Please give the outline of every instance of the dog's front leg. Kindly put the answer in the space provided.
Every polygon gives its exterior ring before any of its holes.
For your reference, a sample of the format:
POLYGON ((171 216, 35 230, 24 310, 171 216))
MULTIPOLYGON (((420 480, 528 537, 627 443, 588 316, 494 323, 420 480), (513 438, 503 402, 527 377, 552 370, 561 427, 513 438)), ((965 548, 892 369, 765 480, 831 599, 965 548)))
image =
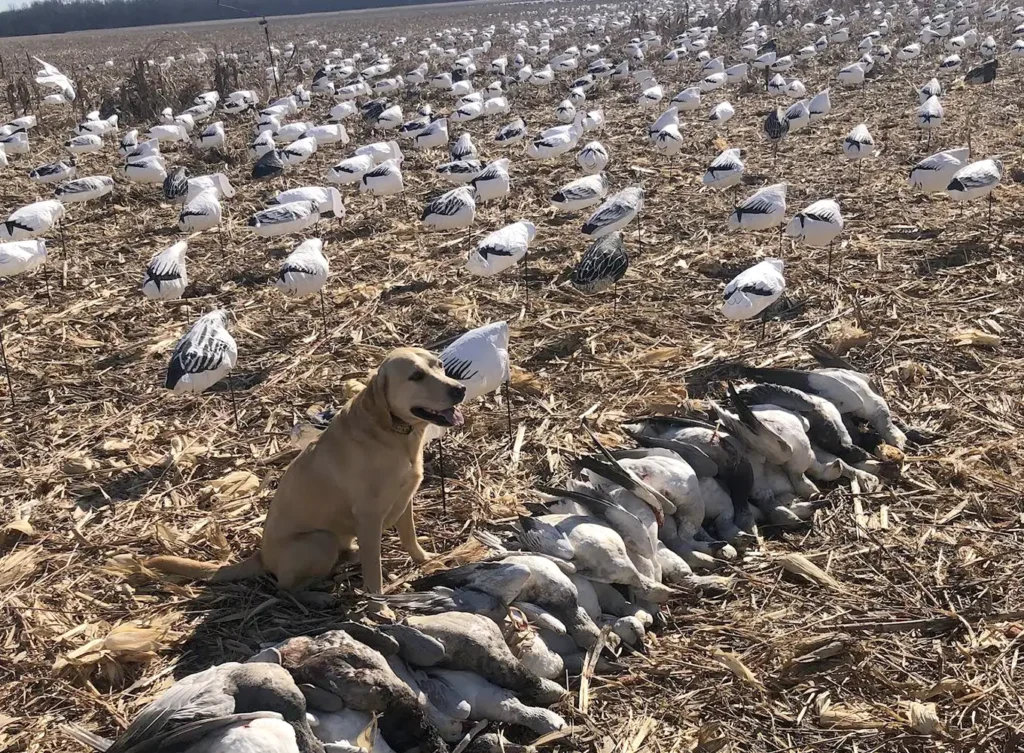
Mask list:
POLYGON ((404 509, 396 521, 396 526, 402 545, 415 563, 421 564, 427 561, 432 555, 423 549, 419 543, 417 537, 415 524, 412 498, 410 497, 404 509))
POLYGON ((358 543, 364 590, 370 594, 382 594, 383 582, 381 559, 381 543, 383 528, 383 521, 378 518, 372 518, 358 522, 356 532, 358 543))

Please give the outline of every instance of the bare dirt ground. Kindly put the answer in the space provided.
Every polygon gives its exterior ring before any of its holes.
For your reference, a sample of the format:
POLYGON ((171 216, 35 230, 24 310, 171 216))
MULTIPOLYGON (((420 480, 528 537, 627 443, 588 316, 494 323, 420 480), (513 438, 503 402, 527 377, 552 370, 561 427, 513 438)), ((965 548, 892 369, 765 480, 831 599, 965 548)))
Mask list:
MULTIPOLYGON (((358 606, 359 571, 341 570, 335 588, 295 599, 264 581, 211 587, 167 582, 131 568, 130 557, 169 552, 210 559, 243 556, 257 546, 263 512, 290 457, 289 429, 313 407, 336 403, 394 345, 429 343, 498 318, 512 325, 513 408, 520 444, 511 454, 503 410, 492 398, 470 407, 466 430, 447 439, 448 509, 442 512, 434 450, 417 506, 421 534, 448 561, 473 528, 512 515, 534 484, 565 477, 571 455, 588 451, 578 423, 586 415, 614 442, 621 417, 686 408, 688 400, 720 395, 732 361, 806 365, 805 344, 825 341, 880 380, 897 416, 942 438, 908 457, 902 481, 882 492, 854 498, 847 487, 835 488, 807 532, 771 536, 735 569, 731 593, 674 602, 647 654, 624 658, 620 674, 594 678, 587 712, 561 709, 579 726, 559 747, 611 751, 998 751, 1020 751, 1022 606, 1022 345, 1020 73, 1007 63, 993 88, 951 90, 931 151, 967 143, 969 113, 975 113, 971 142, 978 159, 1001 154, 1006 167, 989 230, 983 203, 960 210, 944 197, 917 197, 905 183, 910 166, 927 153, 914 125, 915 89, 932 76, 937 59, 886 67, 861 90, 842 90, 834 71, 857 58, 853 43, 798 72, 810 92, 832 83, 833 112, 823 123, 786 139, 775 165, 759 127, 773 99, 753 86, 731 87, 685 118, 687 145, 675 159, 657 156, 642 135, 659 110, 640 112, 629 88, 602 87, 586 106, 604 107, 613 191, 642 179, 646 193, 641 249, 634 224, 627 239, 632 265, 616 292, 583 299, 568 284, 568 273, 588 243, 578 230, 585 217, 555 214, 546 197, 577 173, 572 157, 535 164, 514 149, 508 216, 537 223, 526 288, 518 271, 481 281, 462 268, 474 240, 503 224, 503 206, 481 207, 471 233, 423 234, 416 219, 425 200, 445 189, 432 169, 442 154, 406 152, 406 194, 381 205, 347 190, 348 218, 319 225, 333 271, 327 287, 329 330, 324 337, 316 301, 286 302, 268 283, 295 238, 267 242, 247 234, 244 221, 281 187, 321 183, 326 165, 372 137, 352 120, 350 148, 329 150, 271 186, 249 180, 249 119, 229 120, 231 163, 205 165, 186 150, 170 157, 198 174, 223 169, 239 189, 222 239, 210 232, 190 243, 188 297, 167 305, 144 300, 139 290, 145 260, 177 239, 175 208, 160 202, 158 188, 120 185, 111 202, 70 207, 65 255, 57 235, 50 238, 50 301, 41 275, 0 283, 3 336, 16 394, 0 418, 0 751, 68 751, 57 725, 71 720, 112 736, 174 678, 217 662, 246 658, 266 642, 325 627, 358 606), (790 306, 758 344, 758 325, 728 325, 717 312, 722 288, 735 272, 779 250, 774 234, 728 234, 725 221, 735 198, 780 179, 789 184, 790 214, 818 198, 837 197, 847 221, 833 279, 827 279, 825 252, 784 246, 790 306), (216 305, 229 307, 240 356, 235 378, 241 424, 236 431, 226 390, 179 398, 161 387, 171 348, 195 317, 216 305), (725 144, 746 149, 747 183, 725 195, 702 190, 699 177, 725 144), (858 180, 839 149, 843 135, 864 121, 881 147, 858 180), (783 556, 794 551, 809 557, 833 578, 812 583, 785 573, 783 556), (934 704, 939 726, 927 737, 907 721, 911 703, 934 704), (711 105, 728 97, 738 115, 718 134, 702 121, 711 105)), ((132 55, 179 54, 205 44, 259 52, 263 34, 253 24, 17 40, 7 61, 28 51, 70 71, 114 57, 120 70, 132 55)), ((351 52, 360 41, 555 14, 571 6, 493 6, 270 22, 275 44, 314 38, 351 52)), ((27 180, 28 169, 60 155, 65 124, 51 112, 33 135, 33 155, 12 159, 0 182, 0 207, 6 212, 51 193, 27 180)), ((547 90, 513 94, 513 112, 535 127, 552 124, 565 80, 547 90)), ((486 159, 503 156, 490 139, 504 120, 466 125, 486 159)), ((112 141, 104 153, 82 157, 79 175, 112 173, 117 162, 112 141)), ((695 78, 693 62, 657 72, 669 97, 695 78)), ((388 538, 384 568, 398 583, 412 573, 405 554, 388 538)), ((723 34, 713 52, 728 55, 738 44, 723 34)), ((318 99, 311 120, 322 120, 330 104, 318 99)), ((783 49, 807 44, 787 30, 783 49)), ((492 56, 513 42, 499 32, 492 56)))

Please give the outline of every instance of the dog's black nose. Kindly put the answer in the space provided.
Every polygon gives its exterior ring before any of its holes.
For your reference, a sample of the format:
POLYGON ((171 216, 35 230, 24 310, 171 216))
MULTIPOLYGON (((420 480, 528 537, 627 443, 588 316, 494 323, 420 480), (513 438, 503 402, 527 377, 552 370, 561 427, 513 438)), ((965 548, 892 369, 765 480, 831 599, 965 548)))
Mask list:
POLYGON ((466 393, 466 388, 462 385, 457 385, 449 388, 449 393, 454 401, 457 403, 461 402, 464 398, 466 393))

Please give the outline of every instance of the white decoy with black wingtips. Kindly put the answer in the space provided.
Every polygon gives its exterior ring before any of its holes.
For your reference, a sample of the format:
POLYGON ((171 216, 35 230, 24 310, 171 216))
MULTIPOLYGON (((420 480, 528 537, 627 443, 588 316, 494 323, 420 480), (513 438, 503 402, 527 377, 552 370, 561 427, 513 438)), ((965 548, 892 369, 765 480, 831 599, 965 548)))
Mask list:
POLYGON ((320 220, 319 206, 316 201, 295 201, 289 203, 270 207, 255 213, 247 220, 247 226, 257 235, 261 237, 273 237, 303 231, 315 225, 320 220))
POLYGON ((841 143, 843 153, 848 160, 856 161, 858 165, 858 184, 861 178, 862 160, 872 155, 875 151, 875 144, 874 139, 869 132, 866 124, 862 123, 854 127, 841 143))
POLYGON ((708 117, 708 121, 716 127, 726 124, 735 114, 735 110, 730 102, 726 101, 718 104, 712 109, 708 117))
POLYGON ((930 148, 931 135, 931 131, 940 126, 944 116, 944 111, 941 102, 937 96, 931 96, 923 103, 918 108, 915 115, 917 127, 928 131, 928 145, 930 148))
POLYGON ((398 143, 394 140, 385 142, 377 142, 357 148, 355 151, 355 156, 364 155, 371 155, 377 165, 389 160, 393 160, 400 165, 404 160, 404 156, 398 143))
POLYGON ((282 263, 274 282, 275 286, 285 295, 291 297, 303 297, 319 293, 324 331, 327 331, 326 309, 323 290, 329 274, 329 261, 323 253, 323 241, 317 238, 304 240, 282 263))
POLYGON ((203 191, 193 198, 187 201, 179 213, 178 222, 178 230, 191 233, 211 229, 220 225, 222 218, 222 209, 219 198, 219 192, 215 189, 210 188, 203 191))
POLYGON ((712 161, 702 178, 703 185, 710 187, 722 189, 736 185, 742 181, 745 166, 741 158, 741 150, 737 148, 730 148, 725 150, 712 161))
POLYGON ((482 276, 493 276, 517 264, 527 253, 536 233, 536 227, 532 222, 519 221, 503 227, 485 236, 469 254, 467 261, 467 269, 470 273, 482 276))
POLYGON ((65 215, 64 204, 58 200, 52 199, 30 204, 16 210, 0 225, 0 240, 7 240, 16 241, 29 240, 49 232, 56 224, 64 219, 65 215))
POLYGON ((461 186, 446 192, 430 200, 424 208, 420 218, 425 227, 429 230, 439 231, 469 227, 473 222, 476 212, 476 205, 471 188, 461 186))
POLYGON ((104 146, 103 138, 98 135, 88 134, 73 137, 65 142, 64 146, 70 153, 75 154, 95 153, 101 151, 104 146))
POLYGON ((12 277, 31 272, 41 267, 47 259, 46 241, 42 239, 32 239, 19 241, 0 243, 0 278, 12 277))
POLYGON ((175 300, 180 298, 188 285, 188 279, 186 263, 187 241, 182 240, 154 255, 147 264, 142 285, 142 292, 148 298, 159 300, 175 300))
POLYGON ((659 132, 666 127, 670 125, 679 126, 678 108, 673 106, 669 108, 658 117, 648 128, 647 132, 649 140, 653 143, 656 139, 659 132))
POLYGON ((327 180, 331 183, 342 185, 348 185, 360 182, 364 174, 376 166, 376 162, 371 154, 363 154, 345 159, 332 166, 328 171, 327 180))
POLYGON ((201 150, 219 148, 226 145, 226 135, 223 123, 222 121, 217 121, 207 125, 198 135, 195 141, 196 147, 201 150))
POLYGON ((440 165, 436 168, 436 172, 454 185, 461 185, 471 183, 482 172, 484 168, 481 162, 475 159, 465 159, 445 163, 440 165))
POLYGON ((421 149, 426 149, 443 147, 449 143, 448 123, 446 118, 440 118, 437 120, 433 121, 422 131, 413 138, 413 143, 416 148, 421 149))
MULTIPOLYGON (((786 286, 783 272, 784 264, 781 259, 767 259, 739 273, 726 287, 723 298, 722 315, 731 320, 748 320, 762 314, 783 295, 786 286)), ((762 338, 764 330, 764 320, 762 320, 762 338)))
POLYGON ((786 184, 780 183, 767 186, 760 189, 737 205, 729 216, 728 225, 730 230, 762 231, 777 227, 784 219, 786 208, 786 184))
POLYGON ((941 97, 943 93, 941 84, 937 78, 932 78, 921 87, 918 91, 919 99, 919 103, 922 104, 932 97, 941 97))
POLYGON ((270 131, 265 131, 257 135, 249 145, 248 149, 248 153, 251 158, 256 159, 262 158, 265 154, 276 150, 276 144, 270 131))
POLYGON ((813 124, 825 118, 831 111, 830 89, 826 88, 813 97, 808 104, 809 116, 809 123, 813 124))
POLYGON ((125 158, 135 150, 139 144, 139 133, 137 129, 131 129, 120 139, 117 151, 120 157, 125 158))
MULTIPOLYGON (((178 394, 204 392, 227 375, 231 389, 233 411, 235 408, 233 388, 228 374, 237 362, 238 351, 236 342, 227 329, 228 314, 224 309, 218 309, 202 316, 177 344, 173 352, 164 383, 164 387, 178 394)), ((235 409, 235 423, 237 428, 238 418, 235 409)))
POLYGON ((659 131, 654 138, 654 147, 655 151, 664 156, 673 156, 679 153, 683 145, 683 138, 681 133, 677 124, 670 123, 659 131))
POLYGON ((498 144, 509 146, 513 144, 521 142, 528 134, 528 130, 524 118, 518 118, 499 129, 493 140, 498 144))
POLYGON ((510 176, 508 170, 510 162, 509 158, 501 158, 490 163, 470 182, 475 194, 476 200, 482 202, 492 201, 506 197, 510 194, 511 187, 510 176))
POLYGON ((785 235, 813 247, 829 247, 827 276, 831 278, 832 254, 833 243, 843 229, 844 223, 838 203, 831 199, 824 199, 815 202, 796 214, 786 227, 785 235))
POLYGON ((635 218, 639 218, 643 208, 644 194, 642 187, 638 186, 633 186, 622 190, 605 201, 588 219, 582 227, 583 234, 596 239, 623 229, 635 218))
POLYGON ((270 204, 282 205, 298 201, 312 201, 317 203, 319 212, 321 217, 343 219, 347 213, 340 193, 336 188, 320 186, 305 186, 279 192, 276 196, 269 201, 270 204))
POLYGON ((466 387, 465 403, 495 391, 510 380, 509 347, 510 334, 508 324, 500 320, 465 333, 445 348, 440 355, 447 376, 461 382, 466 387))
POLYGON ((186 197, 187 202, 203 191, 209 189, 215 189, 218 193, 219 197, 228 199, 232 198, 236 195, 236 191, 229 181, 226 175, 222 173, 214 173, 188 179, 188 187, 186 197))
POLYGON ((478 154, 477 149, 472 140, 470 133, 467 132, 462 134, 456 142, 450 146, 449 153, 452 161, 467 160, 478 159, 478 154))
POLYGON ((347 145, 350 140, 345 126, 339 123, 335 123, 316 126, 303 133, 302 138, 312 138, 316 140, 318 147, 337 144, 347 145))
POLYGON ((794 133, 802 129, 810 123, 810 113, 806 101, 800 100, 791 105, 786 111, 785 115, 785 119, 788 124, 789 133, 794 133))
POLYGON ((607 194, 608 185, 605 176, 599 174, 574 180, 559 189, 550 199, 551 204, 564 211, 574 211, 591 207, 601 202, 607 194))
POLYGON ((969 150, 964 147, 935 153, 920 161, 911 169, 908 180, 910 186, 925 193, 936 193, 945 192, 951 180, 958 170, 967 164, 969 157, 969 150))
POLYGON ((30 179, 35 183, 48 184, 60 182, 74 177, 78 171, 74 159, 65 161, 61 160, 53 163, 46 164, 32 170, 29 174, 30 179))
POLYGON ((962 202, 988 197, 988 222, 991 226, 991 216, 994 190, 1001 182, 1003 171, 1003 163, 997 159, 985 159, 967 165, 959 169, 954 175, 947 187, 946 191, 952 200, 962 202))
POLYGON ((122 169, 126 177, 133 182, 145 184, 162 184, 167 175, 164 158, 158 154, 133 159, 125 164, 122 169))
POLYGON ((385 161, 363 174, 359 186, 360 193, 369 193, 374 196, 392 196, 403 192, 405 187, 401 167, 397 160, 390 159, 385 161))
POLYGON ((316 139, 312 137, 303 137, 295 140, 278 150, 279 157, 285 165, 291 167, 304 163, 317 151, 318 143, 316 139))
POLYGON ((577 155, 577 163, 586 175, 594 175, 600 173, 607 165, 609 161, 609 156, 607 150, 600 142, 594 141, 588 143, 581 149, 577 155))
POLYGON ((69 181, 61 184, 55 190, 54 197, 65 203, 80 203, 103 197, 111 193, 114 187, 114 180, 108 176, 88 176, 69 181))

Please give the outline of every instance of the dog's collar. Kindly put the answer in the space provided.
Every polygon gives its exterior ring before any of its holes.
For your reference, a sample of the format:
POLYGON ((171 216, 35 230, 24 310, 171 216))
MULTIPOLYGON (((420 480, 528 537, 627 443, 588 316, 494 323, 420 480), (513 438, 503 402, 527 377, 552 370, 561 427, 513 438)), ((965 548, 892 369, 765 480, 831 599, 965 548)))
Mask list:
POLYGON ((412 430, 412 426, 394 415, 395 414, 391 414, 391 418, 392 422, 391 429, 394 432, 402 435, 406 435, 410 434, 412 430))

